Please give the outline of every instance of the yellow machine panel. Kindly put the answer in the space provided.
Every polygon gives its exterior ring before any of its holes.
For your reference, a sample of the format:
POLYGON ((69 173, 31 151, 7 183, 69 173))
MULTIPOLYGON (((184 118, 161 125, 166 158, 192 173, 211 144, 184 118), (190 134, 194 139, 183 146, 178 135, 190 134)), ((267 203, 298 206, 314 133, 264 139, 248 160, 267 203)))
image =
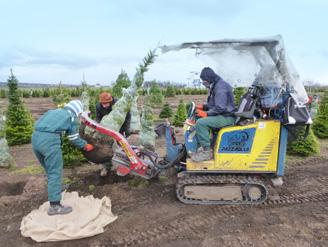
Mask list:
POLYGON ((223 128, 219 133, 214 150, 214 160, 199 162, 198 163, 194 162, 190 159, 187 160, 187 171, 221 171, 234 173, 243 172, 277 172, 277 167, 280 136, 280 122, 272 120, 264 120, 245 126, 235 126, 223 128))

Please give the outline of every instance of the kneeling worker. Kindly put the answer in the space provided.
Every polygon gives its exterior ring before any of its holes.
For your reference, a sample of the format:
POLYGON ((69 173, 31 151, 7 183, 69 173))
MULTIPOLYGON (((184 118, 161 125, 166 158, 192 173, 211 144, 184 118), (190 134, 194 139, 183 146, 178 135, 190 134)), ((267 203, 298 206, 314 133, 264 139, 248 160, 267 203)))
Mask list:
POLYGON ((201 72, 200 77, 203 83, 203 85, 209 89, 209 95, 206 104, 196 106, 196 113, 199 118, 196 122, 196 136, 201 148, 196 152, 191 157, 193 161, 199 162, 207 160, 211 160, 213 157, 213 151, 211 150, 210 133, 210 129, 218 129, 226 126, 233 125, 235 120, 233 113, 235 108, 234 103, 234 98, 232 88, 228 83, 221 78, 209 67, 205 67, 201 72))
MULTIPOLYGON (((102 92, 99 96, 99 103, 96 104, 96 120, 99 124, 100 123, 103 117, 111 112, 113 107, 117 100, 116 99, 112 97, 112 95, 106 92, 102 92)), ((126 116, 125 120, 119 132, 127 137, 130 135, 129 128, 131 120, 131 115, 129 111, 126 116)), ((112 162, 111 164, 111 161, 104 164, 103 165, 102 170, 101 168, 100 176, 106 176, 111 168, 112 162)))
POLYGON ((50 203, 50 207, 48 210, 48 215, 69 214, 73 209, 69 206, 64 206, 60 203, 61 199, 62 184, 63 162, 61 145, 62 143, 62 135, 67 134, 68 139, 73 145, 90 152, 94 147, 79 137, 78 128, 78 117, 83 111, 82 103, 78 100, 72 100, 61 109, 50 110, 47 112, 36 122, 34 131, 32 137, 32 144, 33 150, 37 158, 45 170, 48 180, 48 199, 50 203))

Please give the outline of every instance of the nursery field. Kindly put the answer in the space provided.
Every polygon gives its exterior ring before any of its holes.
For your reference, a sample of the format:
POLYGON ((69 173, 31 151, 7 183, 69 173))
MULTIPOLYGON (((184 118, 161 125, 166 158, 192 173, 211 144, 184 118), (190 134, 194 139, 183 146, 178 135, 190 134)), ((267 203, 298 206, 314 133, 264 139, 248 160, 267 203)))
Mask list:
MULTIPOLYGON (((125 177, 119 177, 112 173, 104 178, 99 176, 99 166, 87 163, 80 166, 64 169, 64 182, 71 185, 67 191, 77 191, 82 195, 93 195, 98 198, 108 196, 112 202, 112 211, 119 218, 107 227, 104 233, 90 238, 78 240, 37 244, 32 240, 21 236, 19 228, 22 218, 47 200, 46 181, 43 171, 34 156, 30 144, 11 146, 10 151, 17 165, 16 169, 0 169, 0 246, 172 246, 176 247, 181 246, 328 246, 328 141, 320 141, 320 155, 304 158, 288 155, 286 173, 283 186, 276 188, 271 188, 270 196, 265 204, 258 206, 205 206, 185 205, 178 201, 175 195, 176 174, 173 168, 166 175, 154 180, 148 181, 139 180, 131 176, 125 177)), ((24 102, 35 120, 47 110, 56 107, 50 98, 25 98, 24 102)), ((206 101, 206 95, 179 95, 164 99, 176 110, 180 99, 200 103, 206 101)), ((161 107, 154 107, 155 122, 161 122, 158 117, 161 107)), ((158 140, 156 147, 162 151, 164 140, 158 140)), ((182 129, 177 128, 177 139, 182 140, 182 129)), ((7 99, 0 99, 0 105, 7 106, 7 99)), ((139 100, 139 106, 142 106, 142 96, 139 100)))

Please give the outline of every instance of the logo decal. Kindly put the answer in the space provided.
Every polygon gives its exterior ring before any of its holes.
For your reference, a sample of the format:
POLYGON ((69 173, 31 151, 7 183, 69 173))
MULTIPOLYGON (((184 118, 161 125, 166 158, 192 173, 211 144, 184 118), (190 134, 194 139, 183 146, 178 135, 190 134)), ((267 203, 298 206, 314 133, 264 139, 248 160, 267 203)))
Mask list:
POLYGON ((255 133, 256 128, 248 128, 250 129, 245 129, 241 130, 228 132, 223 134, 222 136, 218 153, 250 153, 252 148, 253 140, 255 133))

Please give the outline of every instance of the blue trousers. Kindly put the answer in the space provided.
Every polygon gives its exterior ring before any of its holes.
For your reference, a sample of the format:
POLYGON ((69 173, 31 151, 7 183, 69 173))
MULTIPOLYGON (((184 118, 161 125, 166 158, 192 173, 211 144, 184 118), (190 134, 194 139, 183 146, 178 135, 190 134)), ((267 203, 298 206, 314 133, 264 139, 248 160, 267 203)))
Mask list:
POLYGON ((50 202, 59 201, 61 200, 62 178, 63 172, 63 162, 61 146, 61 139, 59 134, 44 132, 35 131, 32 136, 32 145, 34 153, 41 164, 45 170, 47 176, 48 182, 48 199, 50 202))

